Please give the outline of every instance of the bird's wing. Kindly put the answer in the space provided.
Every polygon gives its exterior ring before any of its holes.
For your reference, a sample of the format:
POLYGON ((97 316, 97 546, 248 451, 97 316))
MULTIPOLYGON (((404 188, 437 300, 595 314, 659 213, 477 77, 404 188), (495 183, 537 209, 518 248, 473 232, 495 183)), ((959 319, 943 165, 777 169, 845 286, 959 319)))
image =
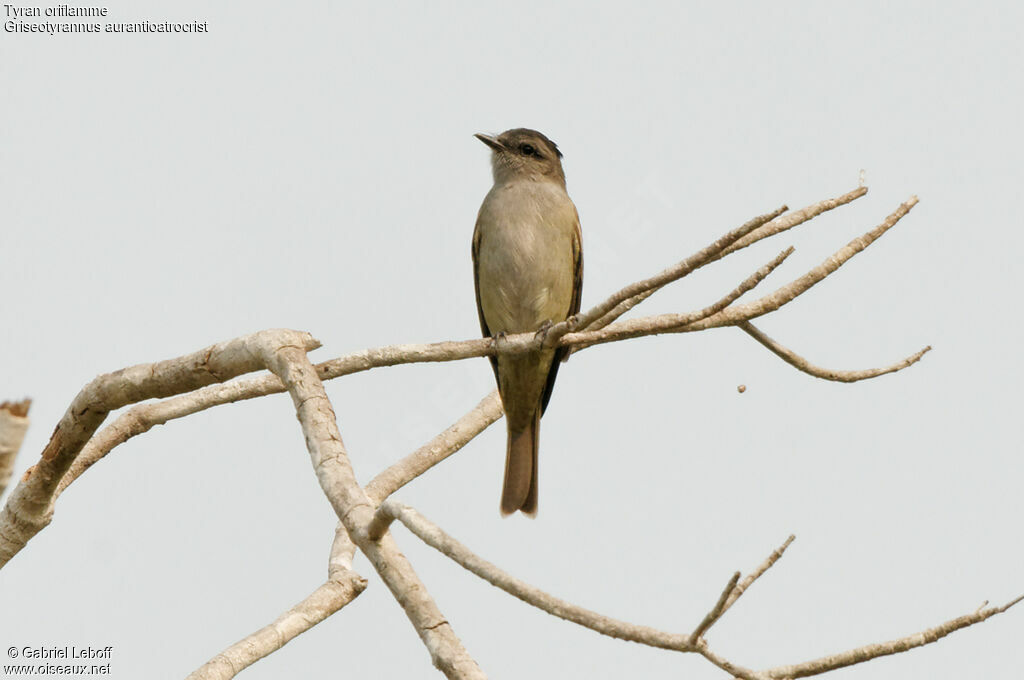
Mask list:
MULTIPOLYGON (((478 218, 474 231, 471 250, 473 265, 474 283, 477 307, 481 331, 484 337, 491 337, 492 335, 488 327, 485 319, 481 301, 479 270, 479 257, 481 234, 478 218)), ((500 381, 498 377, 498 367, 497 358, 494 354, 488 357, 490 361, 495 375, 496 383, 500 385, 500 381)))
MULTIPOLYGON (((572 243, 572 252, 574 267, 572 296, 567 318, 578 313, 581 305, 583 274, 582 240, 580 222, 577 211, 574 206, 575 222, 572 243)), ((550 399, 560 363, 567 358, 569 351, 567 347, 560 347, 555 352, 554 359, 549 371, 541 403, 541 414, 545 410, 550 399)))

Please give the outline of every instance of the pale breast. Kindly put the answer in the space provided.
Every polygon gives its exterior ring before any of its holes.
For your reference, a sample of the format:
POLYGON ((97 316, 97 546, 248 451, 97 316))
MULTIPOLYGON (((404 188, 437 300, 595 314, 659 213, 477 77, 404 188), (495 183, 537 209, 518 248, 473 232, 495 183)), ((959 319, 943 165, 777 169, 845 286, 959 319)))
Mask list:
POLYGON ((477 266, 482 310, 490 332, 523 332, 537 329, 546 321, 556 322, 566 318, 573 298, 574 268, 573 241, 576 230, 576 213, 571 201, 562 187, 546 182, 522 182, 493 188, 481 207, 478 223, 480 241, 477 266))

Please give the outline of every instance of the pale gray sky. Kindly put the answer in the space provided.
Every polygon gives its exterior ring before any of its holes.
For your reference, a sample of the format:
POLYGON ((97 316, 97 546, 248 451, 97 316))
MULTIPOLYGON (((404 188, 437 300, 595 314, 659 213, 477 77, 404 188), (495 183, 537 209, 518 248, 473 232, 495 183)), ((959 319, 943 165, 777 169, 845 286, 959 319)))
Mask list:
MULTIPOLYGON (((884 365, 931 343, 936 350, 906 372, 854 385, 831 384, 796 372, 736 329, 639 340, 587 350, 564 367, 541 433, 541 512, 535 521, 497 514, 505 438, 501 423, 398 495, 474 550, 529 582, 602 613, 680 632, 692 631, 734 570, 749 571, 792 532, 797 543, 708 636, 714 648, 749 668, 791 663, 910 633, 1024 592, 1019 421, 1021 248, 1022 11, 1017 3, 644 3, 405 3, 388 7, 341 2, 213 4, 188 1, 109 4, 111 21, 208 21, 209 33, 192 35, 0 35, 1 287, 0 398, 34 397, 33 423, 15 473, 31 465, 75 392, 99 372, 174 356, 266 326, 306 329, 323 341, 317 360, 383 344, 473 338, 478 332, 468 248, 476 211, 490 184, 487 150, 471 134, 534 126, 558 142, 584 230, 585 306, 680 259, 755 214, 842 194, 867 170, 868 197, 660 292, 638 312, 685 311, 708 303, 790 243, 798 251, 764 286, 785 283, 882 219, 912 193, 922 201, 902 223, 834 276, 760 326, 818 364, 844 369, 884 365)), ((55 520, 0 573, 0 646, 112 645, 114 678, 181 678, 229 644, 274 619, 323 581, 335 520, 311 470, 289 399, 280 396, 215 409, 156 429, 115 451, 59 499, 55 520)), ((723 678, 705 661, 603 638, 537 611, 467 574, 399 527, 395 537, 480 665, 494 678, 723 678)), ((382 369, 329 383, 342 434, 362 481, 447 426, 493 387, 485 359, 382 369)), ((371 586, 346 609, 240 677, 438 677, 411 626, 365 560, 356 564, 371 586)), ((993 677, 1024 663, 1024 610, 1014 610, 933 646, 835 674, 835 678, 993 677)))

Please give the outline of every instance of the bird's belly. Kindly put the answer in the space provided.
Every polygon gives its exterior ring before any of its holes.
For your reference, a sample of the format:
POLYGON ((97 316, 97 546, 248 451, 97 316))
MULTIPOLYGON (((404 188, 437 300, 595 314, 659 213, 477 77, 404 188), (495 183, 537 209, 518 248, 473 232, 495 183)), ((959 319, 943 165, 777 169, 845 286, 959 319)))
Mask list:
POLYGON ((478 274, 480 278, 481 306, 487 324, 492 333, 504 332, 512 333, 536 330, 546 321, 558 322, 566 318, 571 304, 573 288, 573 255, 571 239, 550 230, 534 229, 518 224, 519 228, 501 230, 482 244, 478 274))

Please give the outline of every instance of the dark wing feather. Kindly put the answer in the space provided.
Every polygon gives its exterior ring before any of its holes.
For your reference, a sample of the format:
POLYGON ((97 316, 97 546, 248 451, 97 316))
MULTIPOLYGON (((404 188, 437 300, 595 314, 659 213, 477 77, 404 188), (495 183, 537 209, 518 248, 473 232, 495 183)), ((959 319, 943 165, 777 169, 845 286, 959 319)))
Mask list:
MULTIPOLYGON (((567 318, 578 313, 581 305, 583 274, 582 239, 579 218, 577 213, 573 243, 574 272, 573 287, 573 294, 567 318)), ((545 411, 552 394, 560 363, 568 356, 568 348, 560 347, 556 351, 547 379, 541 405, 541 414, 545 411)), ((497 376, 497 369, 495 365, 495 372, 497 376)))
MULTIPOLYGON (((493 337, 487 325, 481 303, 479 275, 479 256, 481 232, 478 223, 474 231, 472 242, 471 253, 473 264, 474 283, 477 307, 481 331, 484 337, 493 337)), ((492 355, 488 357, 492 366, 497 384, 501 385, 498 376, 498 365, 496 356, 492 355)))

